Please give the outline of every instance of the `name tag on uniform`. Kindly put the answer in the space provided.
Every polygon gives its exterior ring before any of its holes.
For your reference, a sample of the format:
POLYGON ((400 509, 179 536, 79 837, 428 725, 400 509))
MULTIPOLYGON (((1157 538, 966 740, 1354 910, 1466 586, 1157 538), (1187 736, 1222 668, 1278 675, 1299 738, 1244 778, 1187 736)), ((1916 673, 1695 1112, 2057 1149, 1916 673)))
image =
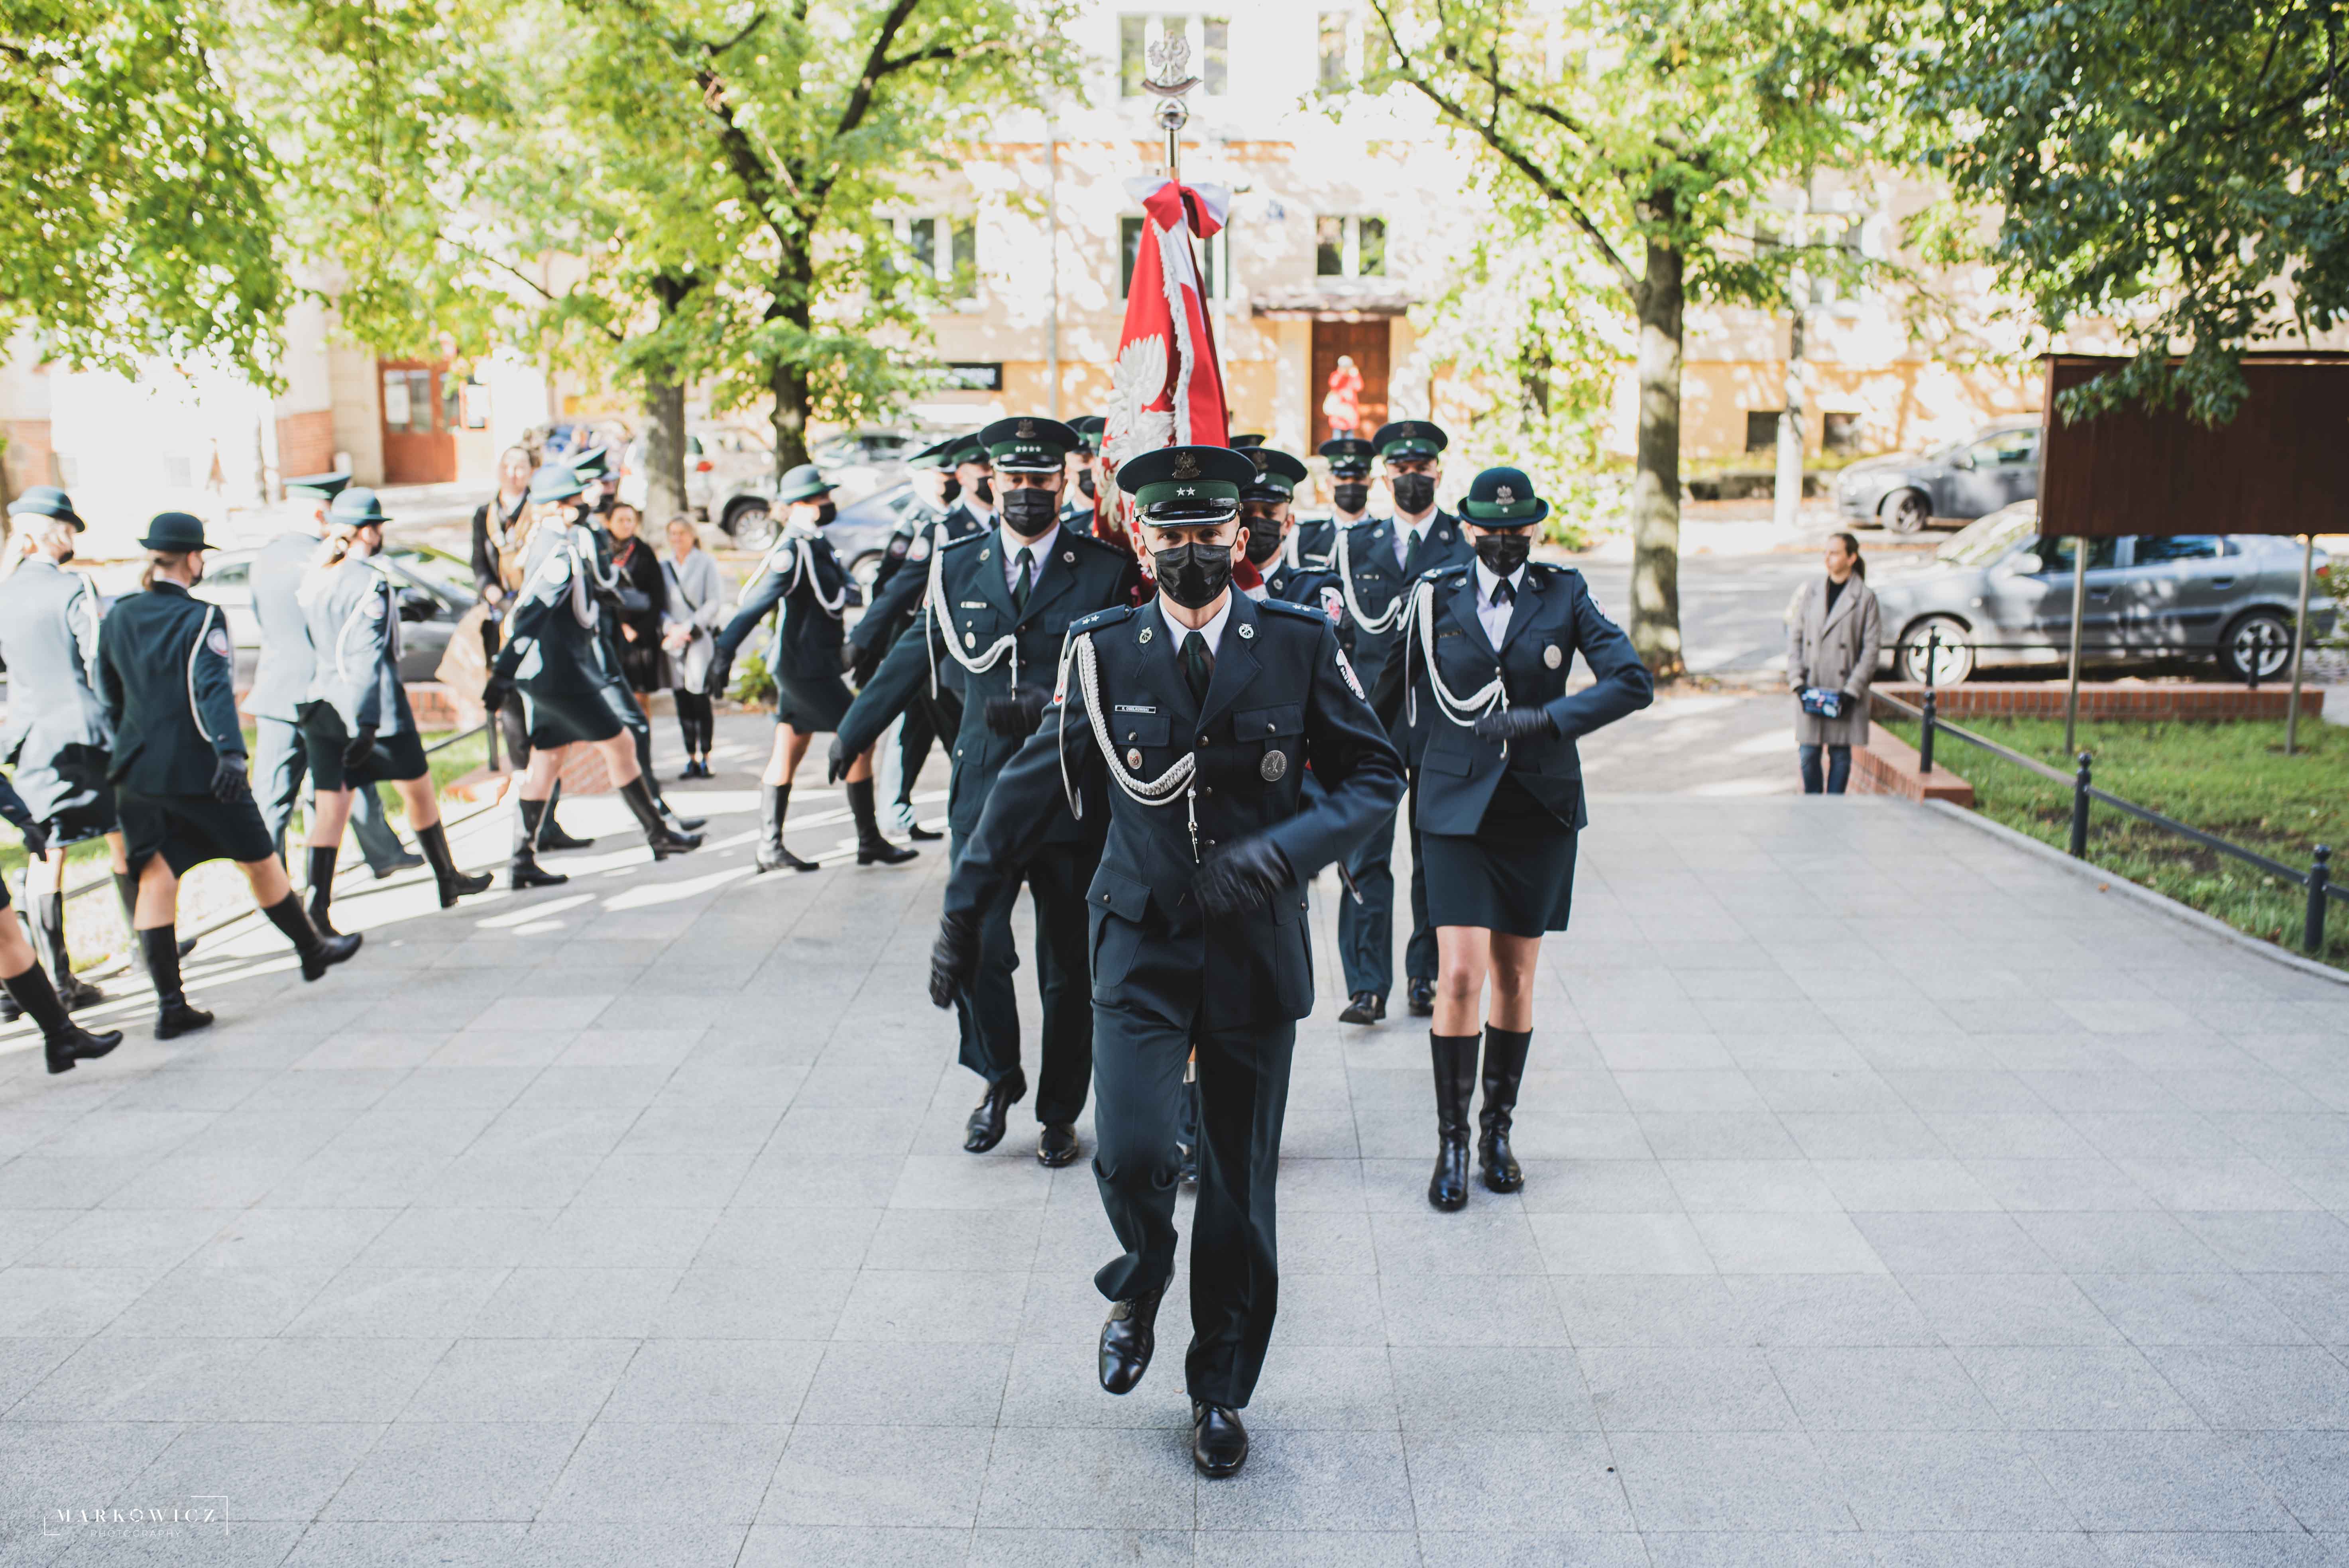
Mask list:
POLYGON ((964 609, 986 609, 991 607, 986 601, 963 601, 958 603, 958 607, 964 609))
POLYGON ((1119 704, 1113 706, 1113 712, 1154 715, 1159 711, 1155 705, 1128 705, 1119 704))
POLYGON ((1454 628, 1450 629, 1440 630, 1437 634, 1439 640, 1464 636, 1464 633, 1461 629, 1454 628))

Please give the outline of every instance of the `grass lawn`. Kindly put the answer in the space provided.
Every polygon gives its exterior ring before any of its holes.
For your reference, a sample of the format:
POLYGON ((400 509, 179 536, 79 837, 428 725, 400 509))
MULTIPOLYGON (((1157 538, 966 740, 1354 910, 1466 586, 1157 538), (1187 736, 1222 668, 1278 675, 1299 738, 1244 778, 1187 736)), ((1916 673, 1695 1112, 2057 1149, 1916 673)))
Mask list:
MULTIPOLYGON (((2306 868, 2317 844, 2333 847, 2335 881, 2349 882, 2349 727, 2302 718, 2298 756, 2284 755, 2282 722, 2082 722, 2077 744, 2092 753, 2095 783, 2111 793, 2298 868, 2306 868)), ((2093 862, 2262 938, 2300 952, 2305 891, 2259 872, 2256 869, 2101 805, 2092 809, 2088 854, 2093 862)), ((2060 849, 2068 843, 2071 790, 1943 735, 1936 757, 1975 785, 1979 810, 2060 849)), ((1975 718, 1964 727, 2069 771, 2061 720, 1975 718)), ((2349 969, 2349 904, 2335 900, 2327 919, 2324 961, 2349 969)), ((1888 727, 1913 746, 1918 727, 1905 720, 1888 727)))

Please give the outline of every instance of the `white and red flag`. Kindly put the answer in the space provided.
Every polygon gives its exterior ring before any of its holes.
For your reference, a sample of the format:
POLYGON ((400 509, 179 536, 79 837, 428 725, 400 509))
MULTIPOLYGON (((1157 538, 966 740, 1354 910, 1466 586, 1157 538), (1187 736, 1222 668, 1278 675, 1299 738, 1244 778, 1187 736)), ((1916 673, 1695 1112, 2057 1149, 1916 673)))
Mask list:
POLYGON ((1227 414, 1219 361, 1191 236, 1207 240, 1222 228, 1229 210, 1230 193, 1220 186, 1180 186, 1162 176, 1127 181, 1128 192, 1141 202, 1145 217, 1131 283, 1103 432, 1104 490, 1112 496, 1115 466, 1135 455, 1172 445, 1228 445, 1227 414))

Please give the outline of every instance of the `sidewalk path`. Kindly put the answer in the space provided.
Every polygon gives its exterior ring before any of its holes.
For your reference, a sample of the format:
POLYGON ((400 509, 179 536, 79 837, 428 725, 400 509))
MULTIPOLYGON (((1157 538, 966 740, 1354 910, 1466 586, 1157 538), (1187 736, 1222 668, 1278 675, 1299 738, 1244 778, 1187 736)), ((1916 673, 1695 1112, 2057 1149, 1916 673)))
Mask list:
MULTIPOLYGON (((1585 838, 1575 926, 1545 965, 1519 1139, 1528 1188, 1446 1217, 1423 1203, 1433 1136, 1423 1030, 1338 1026, 1330 883, 1316 897, 1322 1009, 1301 1028, 1282 1171, 1282 1312, 1240 1480, 1202 1483, 1187 1460, 1181 1302, 1169 1300, 1158 1366, 1124 1400, 1093 1384, 1094 1269, 1111 1244, 1088 1170, 1040 1170, 1026 1119, 991 1157, 957 1149, 974 1088, 922 986, 945 858, 932 846, 907 870, 750 875, 756 724, 735 721, 712 787, 713 849, 654 868, 608 798, 565 806, 572 827, 611 836, 565 862, 568 887, 437 911, 416 883, 343 903, 369 942, 357 962, 309 986, 260 935, 207 944, 198 975, 217 1028, 48 1079, 22 1029, 0 1043, 0 1563, 233 1564, 1596 1564, 1607 1568, 2331 1564, 2349 1559, 2349 1039, 2344 991, 2159 917, 1947 820, 1885 800, 1601 796, 1585 838)), ((792 841, 803 852, 848 838, 835 790, 802 789, 792 841)), ((496 812, 457 833, 476 864, 503 847, 496 812)))

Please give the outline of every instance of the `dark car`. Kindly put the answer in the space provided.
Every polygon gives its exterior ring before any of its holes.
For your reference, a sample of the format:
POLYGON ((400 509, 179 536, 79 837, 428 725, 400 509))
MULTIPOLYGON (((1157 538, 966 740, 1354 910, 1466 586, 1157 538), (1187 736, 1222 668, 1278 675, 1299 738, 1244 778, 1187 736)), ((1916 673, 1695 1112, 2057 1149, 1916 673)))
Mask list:
MULTIPOLYGON (((2214 659, 2226 679, 2272 680, 2288 673, 2302 556, 2297 542, 2279 536, 2217 533, 2091 540, 2081 629, 2083 658, 2105 665, 2214 659)), ((1937 682, 1963 681, 1980 663, 2060 664, 2069 646, 2074 588, 2072 542, 2041 537, 2036 502, 2029 500, 1981 519, 1943 545, 1930 564, 1892 566, 1871 579, 1899 677, 1923 680, 1929 645, 1936 648, 1934 672, 1937 682)), ((2311 641, 2329 635, 2333 619, 2329 606, 2311 605, 2311 641)))
POLYGON ((1895 453, 1849 464, 1837 477, 1836 495, 1839 516, 1854 523, 1877 519, 1893 534, 1914 535, 1933 518, 1970 521, 2038 494, 2041 419, 2036 414, 1990 423, 1962 440, 1950 442, 1920 454, 1895 453))

